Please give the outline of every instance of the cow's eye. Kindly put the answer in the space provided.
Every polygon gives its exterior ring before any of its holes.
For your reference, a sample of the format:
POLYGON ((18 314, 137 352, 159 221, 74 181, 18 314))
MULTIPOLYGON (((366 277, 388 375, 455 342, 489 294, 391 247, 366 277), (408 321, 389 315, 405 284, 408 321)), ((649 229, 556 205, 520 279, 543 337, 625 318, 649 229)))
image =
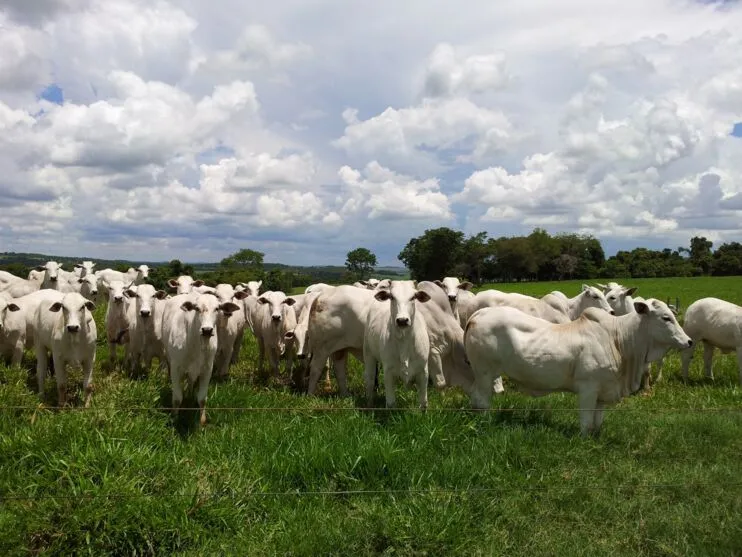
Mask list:
POLYGON ((667 322, 671 322, 672 320, 672 318, 668 316, 664 316, 662 319, 667 322))

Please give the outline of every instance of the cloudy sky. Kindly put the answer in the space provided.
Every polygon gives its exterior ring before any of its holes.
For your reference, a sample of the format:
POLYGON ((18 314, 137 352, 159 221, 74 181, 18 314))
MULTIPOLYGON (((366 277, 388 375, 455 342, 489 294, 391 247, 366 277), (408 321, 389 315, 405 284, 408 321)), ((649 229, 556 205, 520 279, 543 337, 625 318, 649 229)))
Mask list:
POLYGON ((400 264, 395 258, 408 239, 431 227, 446 226, 494 235, 528 233, 533 227, 596 234, 609 252, 638 245, 678 247, 700 233, 718 242, 742 238, 742 4, 704 0, 521 0, 517 2, 404 0, 359 3, 345 0, 212 1, 200 0, 2 0, 0 16, 0 251, 32 251, 53 254, 155 260, 215 261, 244 246, 266 252, 266 260, 300 264, 343 263, 347 251, 360 245, 374 249, 382 264, 400 264))

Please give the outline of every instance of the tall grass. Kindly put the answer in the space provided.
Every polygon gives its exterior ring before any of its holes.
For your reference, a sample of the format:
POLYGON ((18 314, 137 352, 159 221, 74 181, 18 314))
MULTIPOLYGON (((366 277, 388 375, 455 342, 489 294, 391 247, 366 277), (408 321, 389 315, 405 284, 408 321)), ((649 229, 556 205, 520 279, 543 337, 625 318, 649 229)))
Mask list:
MULTIPOLYGON (((267 382, 255 376, 256 345, 246 337, 241 359, 226 381, 209 386, 209 424, 200 430, 196 411, 185 411, 175 422, 164 408, 170 404, 169 381, 155 369, 140 379, 104 369, 108 350, 100 340, 92 408, 80 409, 81 373, 71 373, 71 388, 78 388, 72 410, 39 409, 31 354, 19 369, 0 368, 0 546, 3 554, 312 555, 740 555, 742 547, 742 408, 734 355, 717 356, 714 382, 702 378, 700 355, 694 359, 689 385, 680 381, 678 355, 669 355, 664 381, 647 394, 630 397, 608 412, 599 440, 579 438, 575 396, 564 394, 535 399, 508 392, 494 399, 495 411, 478 416, 466 410, 470 403, 459 389, 431 394, 428 413, 417 412, 414 390, 400 388, 399 402, 406 412, 366 411, 359 364, 352 364, 351 398, 296 395, 285 383, 267 382), (284 409, 246 412, 239 407, 284 409)), ((644 297, 680 297, 683 305, 709 294, 742 303, 738 279, 629 280, 644 297)), ((544 294, 558 287, 573 296, 581 283, 492 285, 499 289, 544 294)), ((57 400, 52 378, 45 387, 50 401, 57 400)))

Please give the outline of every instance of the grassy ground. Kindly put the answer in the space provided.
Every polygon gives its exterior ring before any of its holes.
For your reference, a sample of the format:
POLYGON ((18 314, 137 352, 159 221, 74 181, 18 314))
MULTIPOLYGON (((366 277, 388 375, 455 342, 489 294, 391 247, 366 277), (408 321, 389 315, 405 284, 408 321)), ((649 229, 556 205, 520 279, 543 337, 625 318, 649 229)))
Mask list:
MULTIPOLYGON (((208 425, 200 431, 196 411, 186 412, 174 422, 162 407, 171 404, 167 378, 154 370, 145 378, 130 378, 97 364, 92 408, 80 409, 81 373, 72 373, 73 409, 10 409, 38 406, 30 355, 21 369, 0 368, 0 547, 3 555, 47 554, 312 555, 742 555, 742 408, 734 355, 717 356, 714 383, 702 378, 700 352, 694 360, 688 386, 679 381, 679 357, 668 357, 665 380, 649 394, 630 397, 608 412, 599 440, 579 438, 575 396, 565 394, 533 399, 508 392, 494 400, 500 411, 478 416, 465 411, 469 402, 459 390, 432 394, 429 413, 418 413, 414 390, 399 389, 403 412, 362 411, 360 367, 353 366, 353 399, 299 396, 282 384, 266 385, 254 375, 255 344, 247 339, 241 361, 227 381, 210 386, 208 425), (217 407, 281 408, 285 410, 243 411, 217 407), (335 411, 310 411, 321 406, 335 411)), ((739 279, 630 280, 644 297, 680 297, 683 307, 698 297, 716 295, 742 304, 739 279)), ((558 287, 571 296, 579 291, 579 282, 553 284, 499 285, 495 287, 540 295, 558 287)), ((47 383, 48 396, 55 401, 54 379, 47 383)), ((106 348, 100 343, 99 363, 106 360, 106 348)))

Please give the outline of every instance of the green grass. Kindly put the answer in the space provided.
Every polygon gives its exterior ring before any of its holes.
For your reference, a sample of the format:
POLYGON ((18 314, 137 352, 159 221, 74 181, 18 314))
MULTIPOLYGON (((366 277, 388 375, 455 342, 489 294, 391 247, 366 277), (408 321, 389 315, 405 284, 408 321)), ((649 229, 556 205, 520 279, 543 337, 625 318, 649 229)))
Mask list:
MULTIPOLYGON (((161 407, 170 405, 169 381, 155 370, 139 380, 105 370, 106 347, 100 342, 92 408, 80 409, 81 373, 71 372, 71 391, 77 388, 73 409, 12 410, 8 406, 38 407, 31 355, 20 369, 0 368, 0 494, 0 549, 3 555, 51 554, 266 555, 742 555, 742 411, 735 356, 716 356, 714 382, 702 379, 700 350, 694 359, 688 386, 679 379, 679 357, 669 355, 664 380, 648 394, 630 397, 607 413, 599 440, 580 438, 575 396, 566 394, 534 399, 509 392, 494 399, 494 406, 505 410, 482 415, 457 411, 470 405, 460 390, 430 394, 430 412, 363 412, 354 408, 364 404, 359 364, 352 367, 352 399, 300 396, 281 384, 265 385, 254 376, 255 344, 247 338, 241 360, 227 381, 210 385, 208 425, 201 431, 196 411, 186 411, 175 423, 161 407), (234 411, 216 407, 289 408, 293 411, 234 411), (311 413, 316 406, 346 409, 311 413), (317 493, 362 490, 368 493, 317 493)), ((697 298, 713 295, 742 303, 739 278, 630 280, 644 297, 680 297, 683 308, 697 298)), ((580 281, 492 286, 542 295, 558 287, 571 296, 579 291, 580 281)), ((400 388, 400 406, 415 409, 415 391, 400 388)), ((56 401, 52 378, 45 387, 50 400, 56 401)))

